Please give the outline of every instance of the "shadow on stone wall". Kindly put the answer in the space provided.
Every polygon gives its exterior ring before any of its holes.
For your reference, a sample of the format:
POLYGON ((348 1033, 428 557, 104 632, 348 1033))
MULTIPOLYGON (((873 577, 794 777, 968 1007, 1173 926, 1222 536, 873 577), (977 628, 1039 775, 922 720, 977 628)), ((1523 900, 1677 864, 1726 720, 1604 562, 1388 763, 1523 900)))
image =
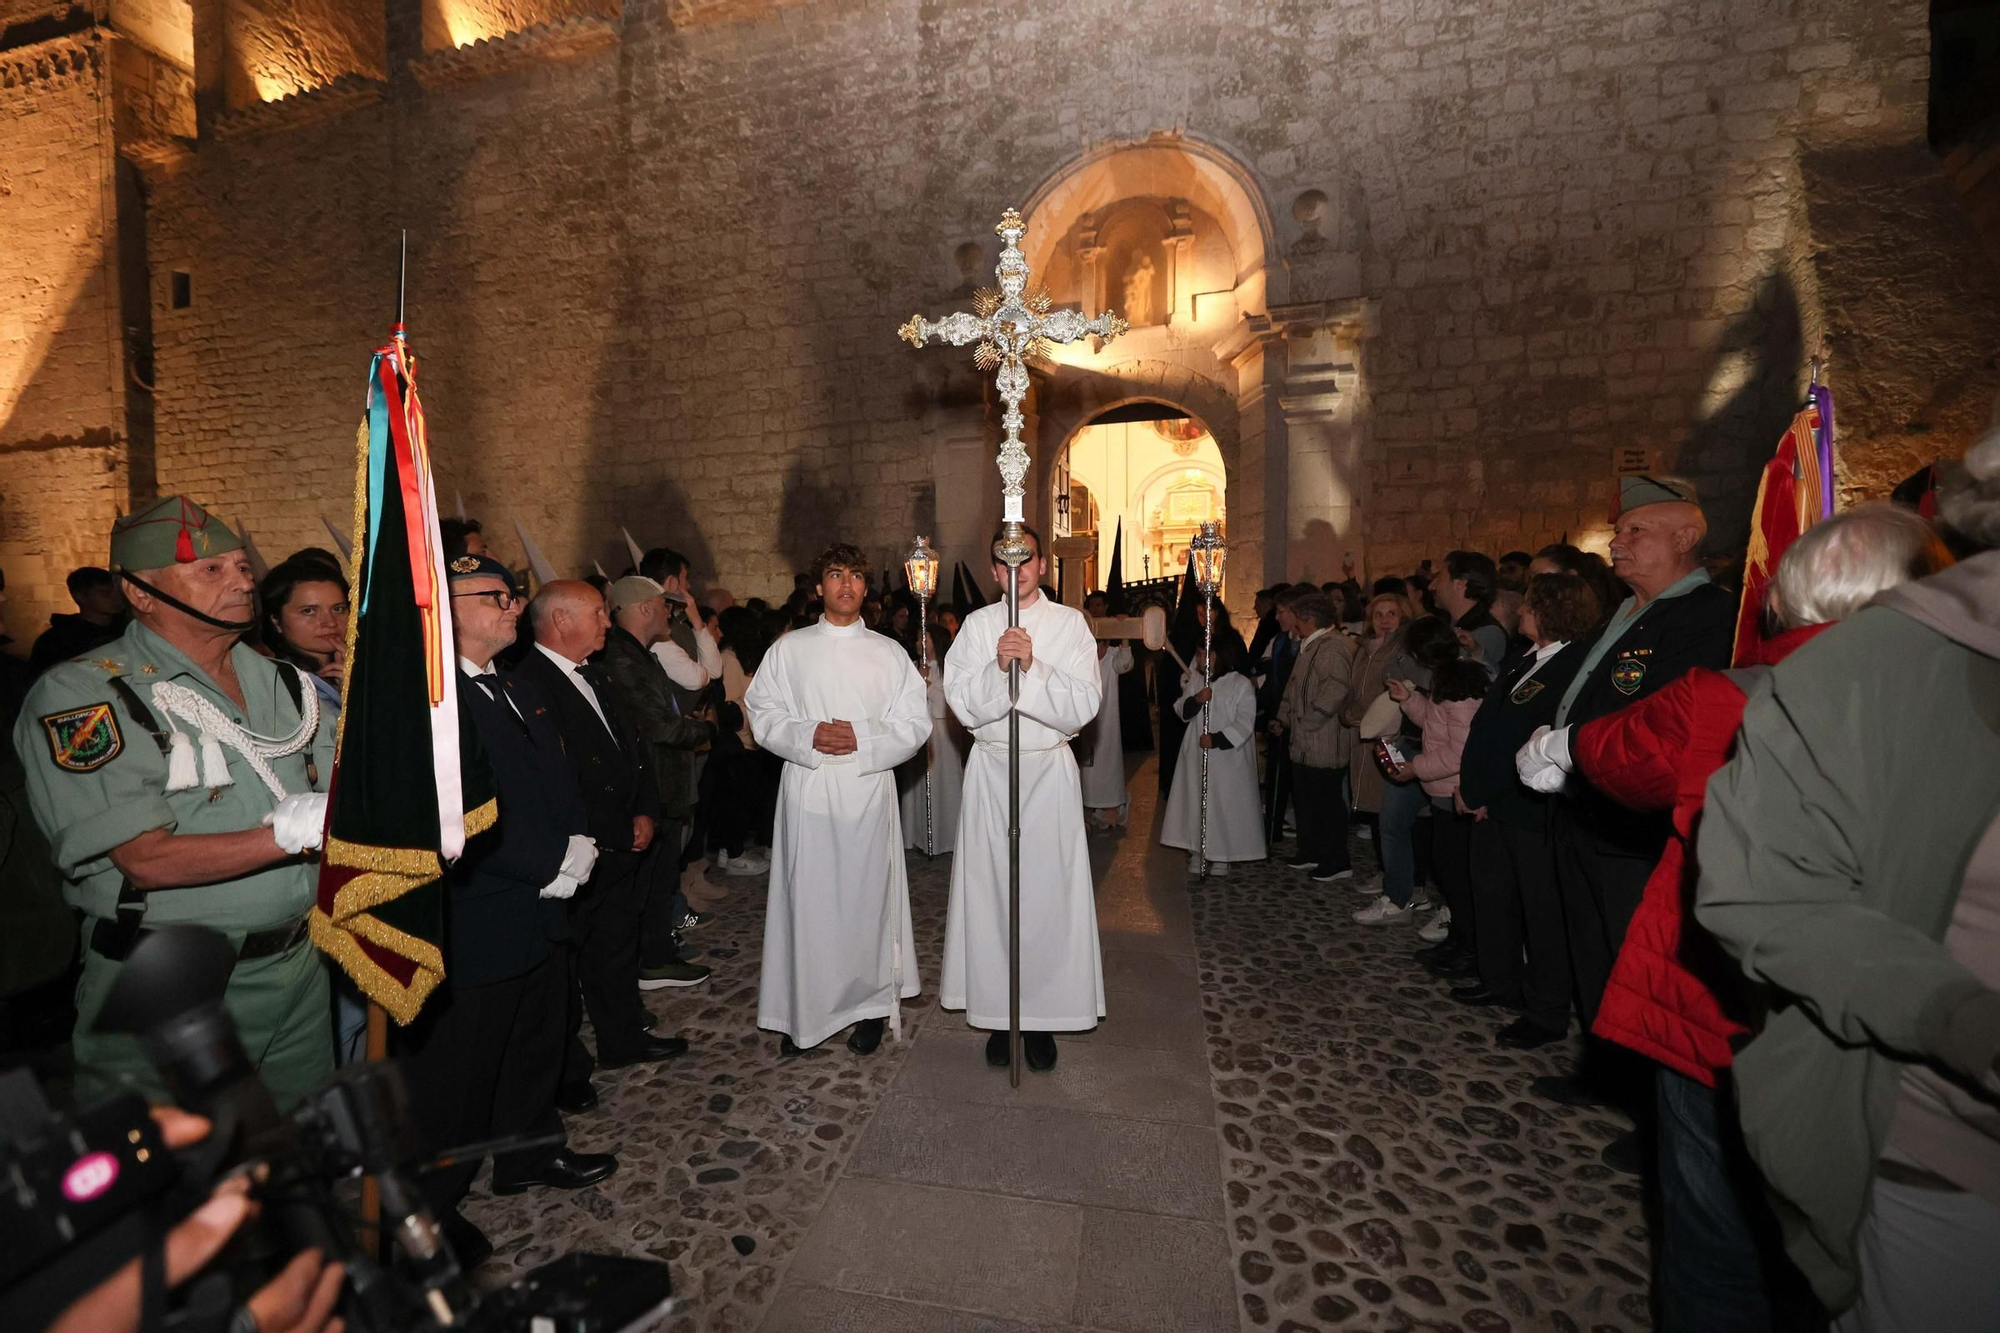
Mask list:
POLYGON ((1760 280, 1749 303, 1727 322, 1702 384, 1701 397, 1694 406, 1693 421, 1676 466, 1701 487, 1713 546, 1734 550, 1747 539, 1749 518, 1762 465, 1801 404, 1805 375, 1804 321, 1799 298, 1790 276, 1779 269, 1760 280))

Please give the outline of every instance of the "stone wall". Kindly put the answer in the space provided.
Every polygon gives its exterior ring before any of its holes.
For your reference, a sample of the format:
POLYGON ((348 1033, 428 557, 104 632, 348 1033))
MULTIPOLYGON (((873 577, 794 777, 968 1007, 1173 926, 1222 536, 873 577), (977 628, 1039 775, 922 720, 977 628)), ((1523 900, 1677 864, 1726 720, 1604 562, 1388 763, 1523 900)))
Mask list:
MULTIPOLYGON (((1230 0, 1190 0, 1136 14, 1111 0, 1009 14, 966 0, 855 0, 810 4, 628 0, 616 21, 580 16, 391 67, 387 86, 286 98, 283 128, 252 111, 152 189, 148 218, 158 360, 158 477, 248 521, 270 555, 322 537, 321 514, 345 522, 362 371, 393 312, 396 228, 412 231, 409 306, 448 510, 457 491, 513 558, 516 516, 559 566, 622 565, 620 523, 646 544, 671 540, 738 592, 775 591, 835 532, 885 553, 932 524, 950 525, 948 558, 975 558, 993 474, 975 446, 988 404, 961 351, 910 352, 892 333, 909 314, 962 304, 954 249, 1084 153, 1163 132, 1204 140, 1248 169, 1285 257, 1270 305, 1371 303, 1364 342, 1311 355, 1339 364, 1359 459, 1351 484, 1366 568, 1390 569, 1465 541, 1496 548, 1602 534, 1613 446, 1640 448, 1703 482, 1723 542, 1741 536, 1753 481, 1846 294, 1817 264, 1805 155, 1922 141, 1927 6, 1842 0, 1803 12, 1793 3, 1377 0, 1248 11, 1230 0), (175 270, 190 274, 193 305, 168 310, 165 288, 175 270)), ((1828 351, 1836 394, 1865 394, 1871 376, 1931 377, 2000 322, 2000 311, 1977 307, 1910 372, 1828 351)), ((1274 398, 1231 431, 1263 494, 1232 498, 1231 514, 1258 514, 1283 493, 1284 472, 1265 468, 1283 424, 1274 398)), ((1842 441, 1855 492, 1880 489, 1872 418, 1862 413, 1842 441)), ((1964 447, 1953 426, 1927 436, 1942 453, 1964 447)))
POLYGON ((73 610, 62 579, 78 563, 103 564, 114 509, 125 501, 125 392, 115 234, 114 158, 103 45, 88 33, 0 51, 0 563, 8 577, 5 630, 25 645, 55 611, 73 610))

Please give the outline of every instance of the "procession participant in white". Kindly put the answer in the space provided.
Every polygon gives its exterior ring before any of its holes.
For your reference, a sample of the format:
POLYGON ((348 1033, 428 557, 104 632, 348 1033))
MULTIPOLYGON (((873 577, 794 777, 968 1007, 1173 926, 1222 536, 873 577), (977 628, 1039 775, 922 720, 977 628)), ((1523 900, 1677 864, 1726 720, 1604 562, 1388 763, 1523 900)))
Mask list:
MULTIPOLYGON (((1084 807, 1089 811, 1090 828, 1102 832, 1123 825, 1129 812, 1130 799, 1126 784, 1118 677, 1133 669, 1134 660, 1129 641, 1099 642, 1096 647, 1101 699, 1098 715, 1085 727, 1080 738, 1079 772, 1084 807)), ((1109 599, 1102 593, 1094 593, 1086 599, 1086 612, 1094 619, 1109 615, 1109 599)))
MULTIPOLYGON (((1094 635, 1082 612, 1056 603, 1039 591, 1045 563, 1040 536, 1027 528, 1036 554, 1017 569, 1020 627, 1009 630, 1004 599, 968 614, 946 661, 945 691, 952 710, 976 738, 967 769, 947 920, 940 1003, 944 1009, 965 1010, 969 1026, 997 1030, 987 1044, 986 1061, 999 1068, 1008 1064, 1008 665, 1019 661, 1021 853, 1020 875, 1021 1013, 1025 1060, 1030 1070, 1047 1071, 1057 1060, 1053 1032, 1088 1030, 1106 1014, 1101 962, 1077 768, 1067 742, 1097 713, 1101 694, 1094 635)), ((1010 571, 996 561, 991 568, 1003 587, 1010 571)))
POLYGON ((968 737, 949 712, 944 693, 944 657, 951 643, 943 627, 934 623, 929 628, 931 647, 927 692, 932 728, 927 747, 897 770, 905 846, 931 856, 952 851, 956 845, 968 737), (926 813, 927 791, 930 809, 926 813))
POLYGON ((1189 850, 1191 869, 1201 842, 1201 748, 1210 749, 1206 854, 1211 874, 1223 874, 1227 862, 1263 860, 1267 854, 1254 744, 1256 703, 1254 686, 1242 672, 1243 649, 1235 635, 1223 635, 1214 642, 1216 680, 1211 690, 1198 669, 1187 672, 1178 709, 1188 723, 1162 823, 1161 845, 1189 850), (1209 731, 1200 728, 1203 703, 1210 704, 1209 731))
POLYGON ((767 651, 745 695, 744 706, 757 744, 786 761, 779 794, 764 937, 758 1025, 784 1034, 780 1053, 793 1056, 853 1023, 847 1047, 864 1056, 879 1047, 886 1018, 900 1040, 899 1000, 920 994, 893 769, 921 747, 932 729, 922 681, 897 642, 867 630, 860 617, 868 571, 867 557, 855 546, 836 543, 818 558, 814 572, 825 613, 819 623, 783 636, 767 651))

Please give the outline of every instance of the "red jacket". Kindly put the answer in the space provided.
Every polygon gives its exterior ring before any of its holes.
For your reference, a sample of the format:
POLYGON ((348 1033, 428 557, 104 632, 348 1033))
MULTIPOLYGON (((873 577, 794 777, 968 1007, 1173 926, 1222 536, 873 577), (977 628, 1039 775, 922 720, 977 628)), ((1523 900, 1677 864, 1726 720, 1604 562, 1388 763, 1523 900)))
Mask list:
MULTIPOLYGON (((1692 850, 1708 781, 1727 760, 1748 699, 1727 674, 1698 667, 1640 702, 1580 726, 1570 740, 1573 762, 1599 792, 1634 810, 1672 810, 1673 835, 1648 881, 1613 968, 1592 1031, 1712 1087, 1718 1072, 1733 1063, 1733 1040, 1744 1033, 1741 972, 1689 913, 1698 873, 1692 850)), ((1760 644, 1751 665, 1774 665, 1829 625, 1793 629, 1760 644)))

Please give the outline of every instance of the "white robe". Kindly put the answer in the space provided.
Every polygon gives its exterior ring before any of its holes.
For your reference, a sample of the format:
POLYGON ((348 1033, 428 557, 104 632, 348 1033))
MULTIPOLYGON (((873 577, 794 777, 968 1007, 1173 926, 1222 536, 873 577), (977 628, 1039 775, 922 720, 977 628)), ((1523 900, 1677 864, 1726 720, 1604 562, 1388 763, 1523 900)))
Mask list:
POLYGON ((934 662, 929 694, 932 729, 927 747, 897 769, 905 847, 934 856, 955 849, 968 738, 948 711, 943 686, 944 667, 941 660, 934 662), (930 762, 930 845, 926 847, 926 753, 930 762))
POLYGON ((757 1025, 788 1034, 800 1047, 810 1047, 858 1019, 891 1017, 900 1032, 896 998, 920 994, 893 768, 922 746, 932 727, 921 679, 898 643, 859 624, 838 628, 824 621, 781 637, 766 654, 745 695, 744 708, 758 745, 785 760, 773 841, 757 1025), (853 755, 828 756, 812 748, 819 722, 850 721, 859 747, 853 755))
MULTIPOLYGON (((1033 667, 1021 673, 1019 706, 1021 750, 1021 1026, 1028 1031, 1089 1030, 1106 1014, 1093 890, 1076 764, 1067 741, 1097 713, 1101 695, 1095 638, 1084 614, 1042 596, 1021 611, 1021 623, 1033 642, 1033 667)), ((1008 1028, 1008 674, 997 669, 997 640, 1006 627, 1006 606, 998 602, 969 614, 946 660, 945 689, 951 708, 977 741, 968 762, 947 919, 940 1002, 944 1009, 966 1011, 968 1025, 989 1030, 1008 1028)))
MULTIPOLYGON (((1253 687, 1247 677, 1232 671, 1217 681, 1210 706, 1210 730, 1227 739, 1231 749, 1210 749, 1207 858, 1218 863, 1265 859, 1267 851, 1254 744, 1256 701, 1253 687)), ((1188 722, 1163 819, 1161 845, 1195 851, 1200 841, 1200 716, 1188 722)), ((1202 688, 1204 679, 1198 670, 1185 673, 1179 709, 1202 688)))
POLYGON ((1097 662, 1102 700, 1097 715, 1084 731, 1085 738, 1091 743, 1091 761, 1079 764, 1083 805, 1088 809, 1128 809, 1129 801, 1125 773, 1118 677, 1132 669, 1134 661, 1130 643, 1120 642, 1111 647, 1097 662))

